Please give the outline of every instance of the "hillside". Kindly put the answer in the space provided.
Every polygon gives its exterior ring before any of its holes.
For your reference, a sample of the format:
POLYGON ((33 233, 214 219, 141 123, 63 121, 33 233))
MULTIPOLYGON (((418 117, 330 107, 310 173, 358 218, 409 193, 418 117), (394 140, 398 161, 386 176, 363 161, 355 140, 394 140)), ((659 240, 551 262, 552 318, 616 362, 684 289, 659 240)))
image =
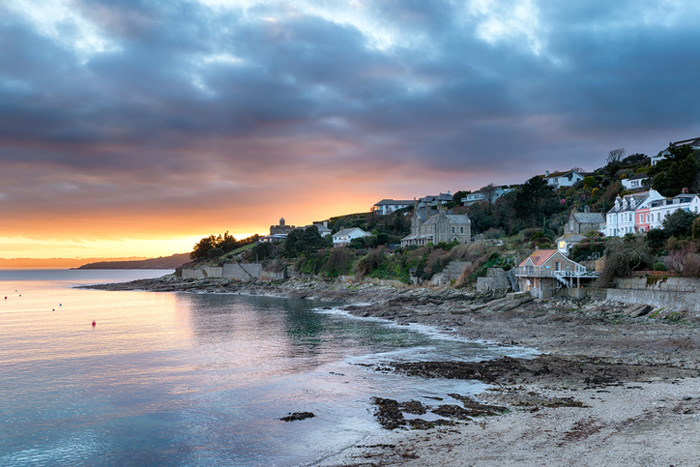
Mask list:
POLYGON ((190 261, 190 257, 189 253, 182 253, 165 257, 161 257, 142 260, 112 261, 103 261, 90 263, 83 265, 75 269, 174 269, 190 261))

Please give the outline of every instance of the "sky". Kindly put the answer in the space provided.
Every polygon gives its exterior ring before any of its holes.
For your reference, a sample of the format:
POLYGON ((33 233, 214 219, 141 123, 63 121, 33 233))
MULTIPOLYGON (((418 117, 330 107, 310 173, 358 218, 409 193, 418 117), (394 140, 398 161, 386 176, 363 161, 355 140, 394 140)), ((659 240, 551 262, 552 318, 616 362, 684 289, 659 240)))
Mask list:
POLYGON ((475 190, 486 184, 519 184, 545 171, 603 167, 608 151, 623 146, 628 153, 656 154, 670 142, 700 136, 700 27, 700 3, 690 0, 569 0, 561 3, 548 0, 297 0, 293 1, 217 0, 168 1, 15 0, 0 3, 0 258, 159 256, 189 251, 198 238, 227 231, 238 237, 265 232, 283 216, 289 224, 302 225, 342 214, 365 212, 382 198, 407 199, 448 191, 475 190))

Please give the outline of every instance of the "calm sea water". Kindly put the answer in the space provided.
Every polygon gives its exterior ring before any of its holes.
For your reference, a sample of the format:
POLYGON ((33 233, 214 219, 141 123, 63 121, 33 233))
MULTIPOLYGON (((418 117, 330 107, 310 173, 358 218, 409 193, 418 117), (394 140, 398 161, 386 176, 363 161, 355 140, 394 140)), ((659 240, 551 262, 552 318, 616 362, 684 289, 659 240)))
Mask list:
POLYGON ((473 360, 528 353, 522 349, 510 349, 452 339, 419 327, 400 327, 376 320, 360 320, 310 301, 232 295, 104 291, 76 289, 76 285, 121 281, 164 275, 167 271, 0 270, 0 466, 269 466, 308 465, 382 430, 372 417, 371 396, 424 400, 449 393, 473 394, 485 389, 480 383, 403 377, 376 372, 366 365, 388 360, 451 359, 473 360), (299 411, 312 411, 317 417, 285 424, 278 418, 299 411))

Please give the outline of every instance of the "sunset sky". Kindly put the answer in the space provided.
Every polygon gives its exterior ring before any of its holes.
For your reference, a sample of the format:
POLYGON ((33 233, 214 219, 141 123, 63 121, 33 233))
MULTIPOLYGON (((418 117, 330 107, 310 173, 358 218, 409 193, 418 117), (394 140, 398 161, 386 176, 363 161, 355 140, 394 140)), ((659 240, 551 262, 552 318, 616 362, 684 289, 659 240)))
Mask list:
POLYGON ((302 225, 340 214, 365 211, 382 198, 405 199, 496 184, 521 183, 535 174, 578 166, 590 171, 605 164, 607 151, 624 146, 628 153, 656 154, 672 141, 700 136, 700 3, 695 1, 593 0, 476 0, 276 1, 230 0, 171 1, 14 0, 0 3, 0 258, 160 256, 189 251, 198 238, 227 230, 236 236, 263 233, 282 216, 291 224, 302 225))

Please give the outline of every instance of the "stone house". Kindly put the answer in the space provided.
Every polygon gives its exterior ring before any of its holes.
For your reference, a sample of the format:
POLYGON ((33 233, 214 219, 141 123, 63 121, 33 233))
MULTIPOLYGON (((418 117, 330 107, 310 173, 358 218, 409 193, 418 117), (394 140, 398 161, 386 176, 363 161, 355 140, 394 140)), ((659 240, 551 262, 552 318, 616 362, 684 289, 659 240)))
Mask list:
POLYGON ((425 207, 415 207, 411 222, 411 234, 405 237, 401 241, 401 246, 417 245, 421 246, 431 242, 435 244, 443 242, 448 243, 454 241, 465 244, 471 242, 471 222, 466 214, 457 215, 448 213, 444 206, 438 205, 437 212, 425 207))
POLYGON ((605 219, 602 213, 595 212, 591 212, 589 206, 585 206, 583 212, 576 212, 572 211, 564 228, 564 234, 579 234, 584 235, 589 232, 592 231, 598 232, 605 223, 605 219))

